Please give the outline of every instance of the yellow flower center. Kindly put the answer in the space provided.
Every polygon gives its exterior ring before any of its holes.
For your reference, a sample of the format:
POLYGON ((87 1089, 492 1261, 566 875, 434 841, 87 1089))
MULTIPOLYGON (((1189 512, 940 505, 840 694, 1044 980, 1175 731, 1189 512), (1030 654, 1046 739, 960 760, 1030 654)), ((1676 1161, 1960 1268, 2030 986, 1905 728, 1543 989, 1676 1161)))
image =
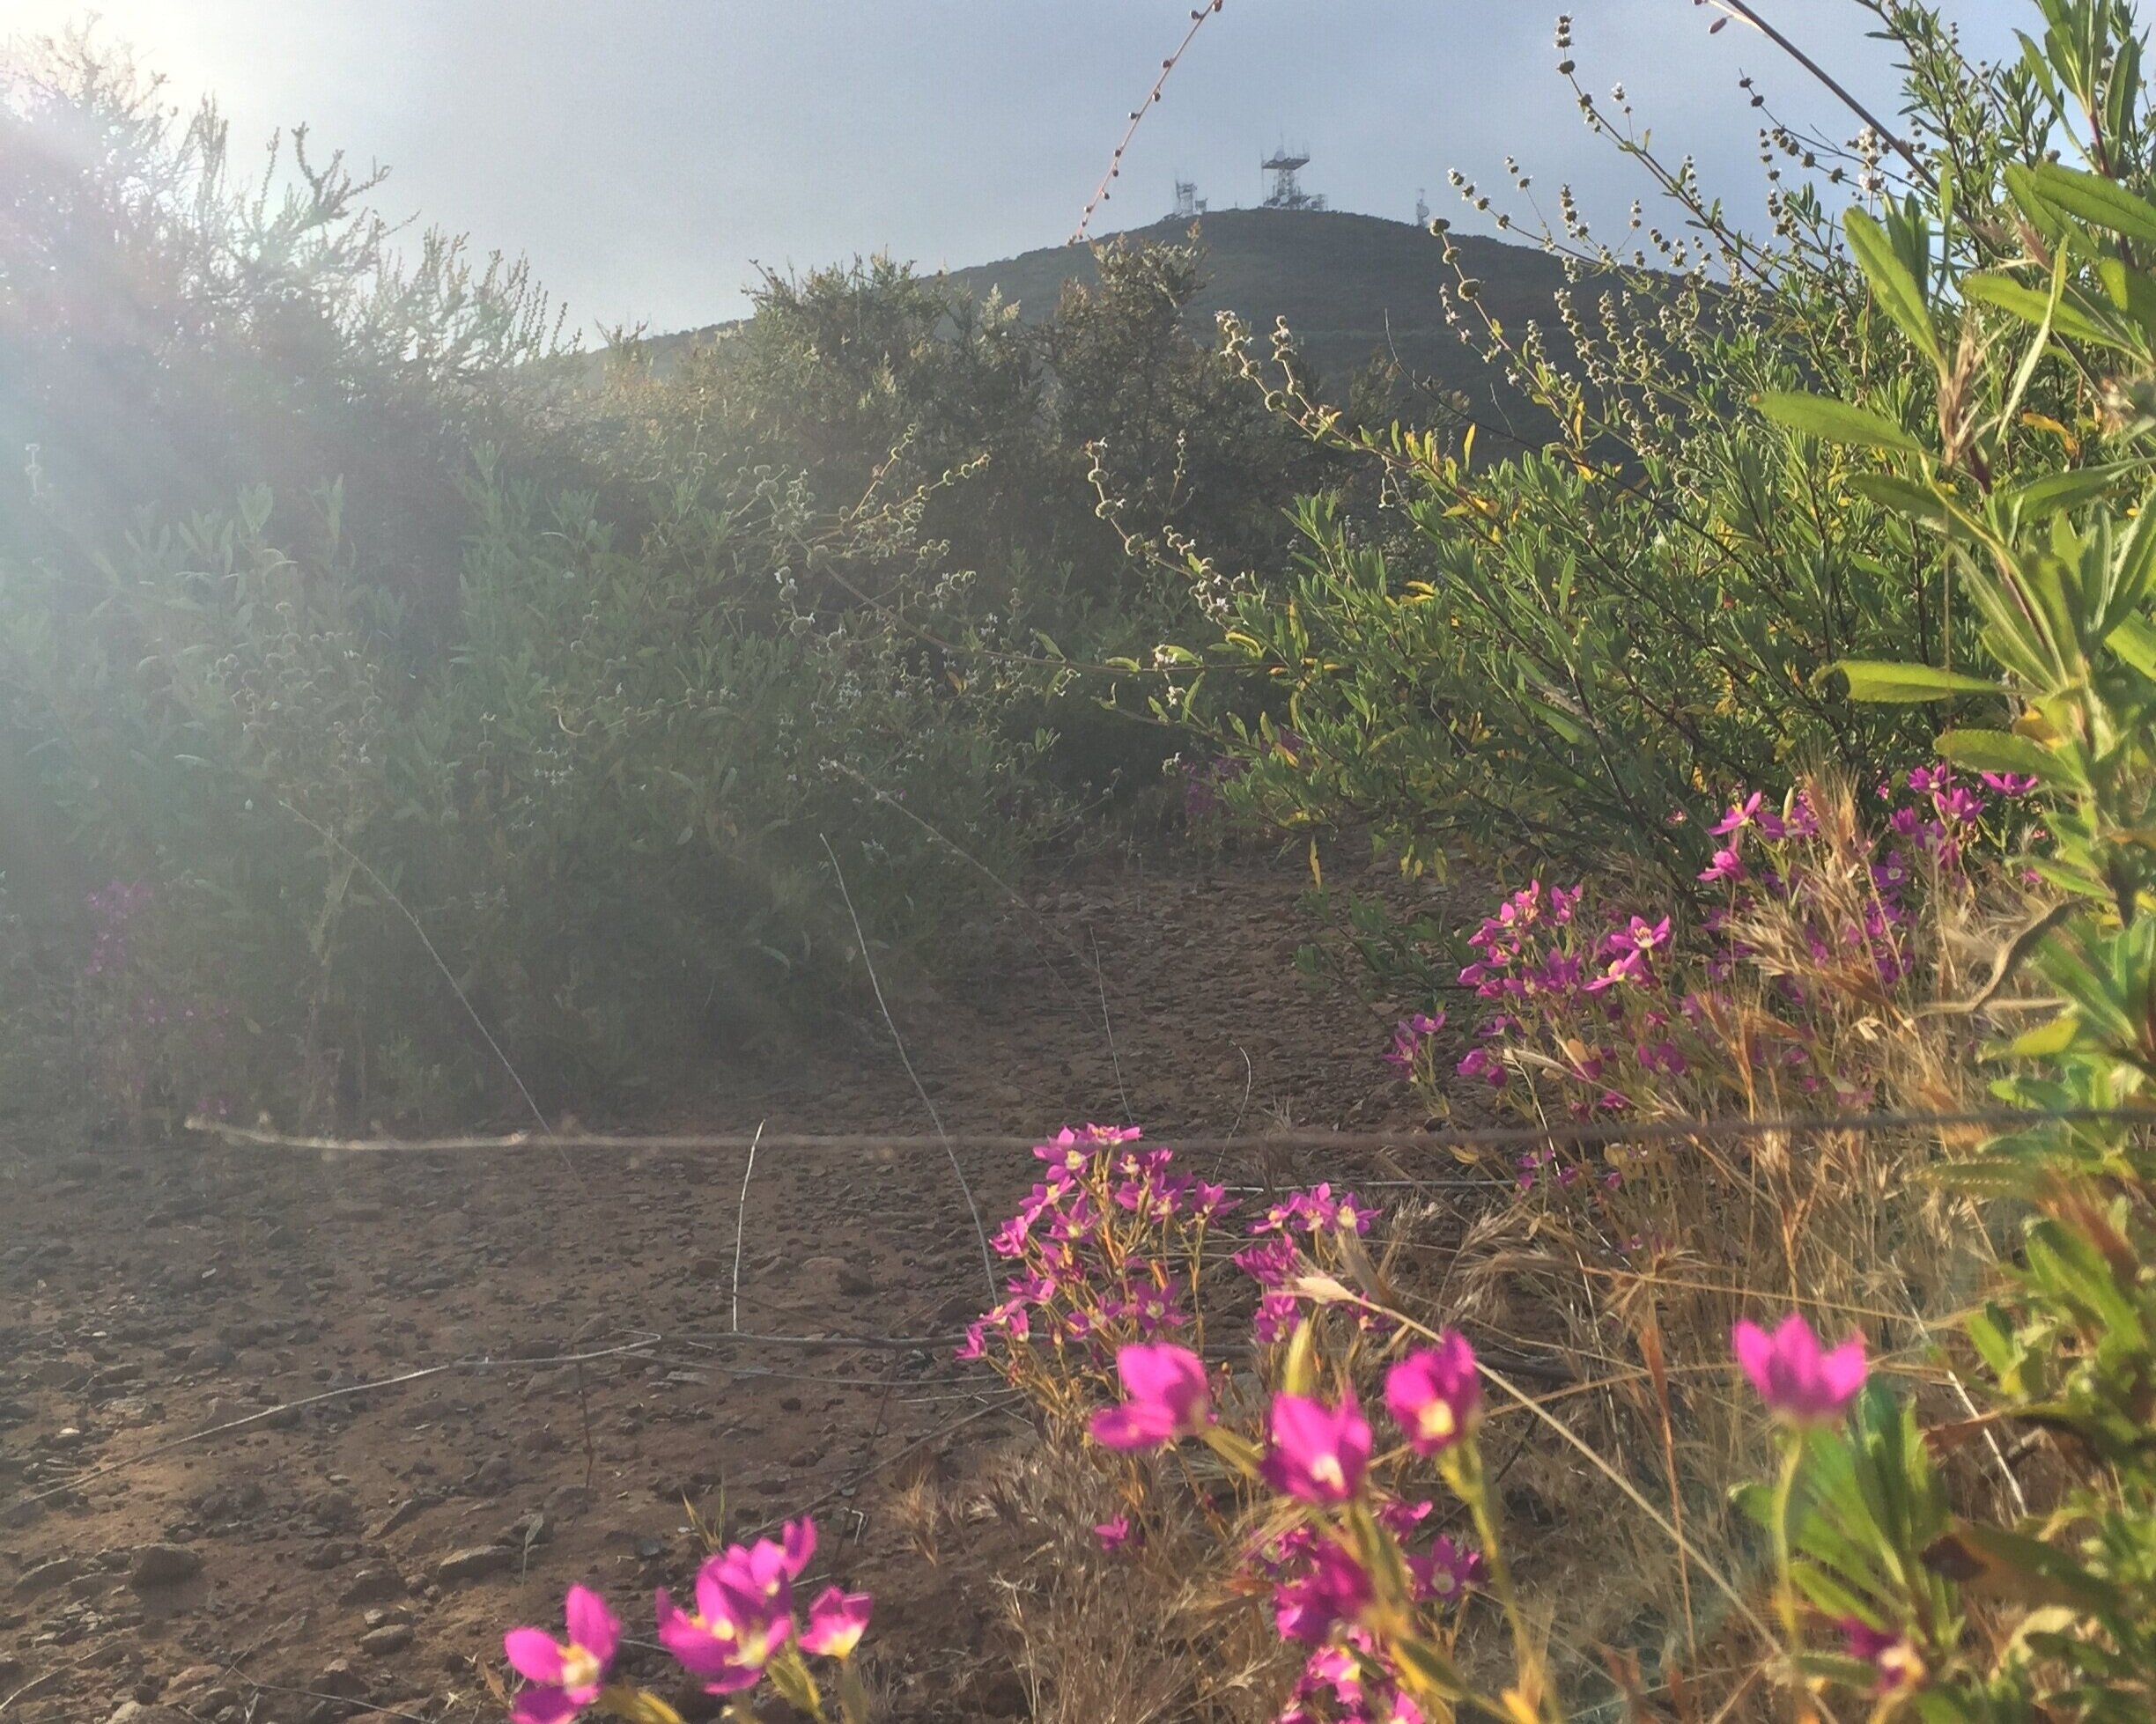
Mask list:
POLYGON ((572 1690, 596 1685, 601 1680, 603 1667, 601 1661, 588 1649, 573 1643, 563 1648, 561 1687, 572 1690))
POLYGON ((1427 1440, 1440 1441, 1448 1440, 1456 1434, 1458 1427, 1452 1407, 1444 1400, 1435 1400, 1425 1405, 1419 1413, 1418 1423, 1421 1435, 1427 1440))
POLYGON ((1310 1470, 1313 1478, 1333 1490, 1344 1490, 1346 1484, 1343 1470, 1337 1456, 1328 1453, 1318 1456, 1312 1461, 1310 1470))

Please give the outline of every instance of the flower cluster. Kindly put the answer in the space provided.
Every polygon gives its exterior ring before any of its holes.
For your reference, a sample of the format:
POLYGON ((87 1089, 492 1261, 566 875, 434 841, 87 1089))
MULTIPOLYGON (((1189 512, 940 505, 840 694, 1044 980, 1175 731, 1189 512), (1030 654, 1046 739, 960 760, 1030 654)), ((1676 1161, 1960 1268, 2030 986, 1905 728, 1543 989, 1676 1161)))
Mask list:
POLYGON ((1429 1013, 1416 1013, 1396 1025, 1392 1046, 1383 1057, 1403 1078, 1411 1081, 1429 1077, 1435 1040, 1446 1023, 1446 1014, 1442 1010, 1429 1013))
MULTIPOLYGON (((1756 791, 1736 798, 1709 829, 1718 847, 1701 881, 1723 888, 1726 898, 1702 918, 1699 939, 1680 950, 1672 911, 1596 908, 1582 888, 1532 882, 1511 895, 1466 939, 1473 954, 1458 978, 1490 1008, 1452 1074, 1495 1093, 1531 1077, 1538 1093, 1523 1104, 1539 1118, 1555 1098, 1574 1118, 1613 1120, 1689 1110, 1719 1083, 1750 1100, 1769 1087, 1848 1109, 1872 1101, 1879 1076, 1862 1051, 1821 1034, 1814 1008, 1824 987, 1873 999, 1909 991, 1921 942, 1916 924, 1931 894, 1967 889, 1960 862, 1991 805, 1944 766, 1916 769, 1880 794, 1900 800, 1877 834, 1864 834, 1838 814, 1831 822, 1802 789, 1772 807, 1756 791), (1776 1010, 1746 1013, 1745 974, 1776 1010)), ((1636 1158, 1613 1149, 1592 1169, 1543 1150, 1519 1158, 1519 1188, 1619 1186, 1636 1158)), ((1434 1113, 1445 1105, 1436 1076, 1419 1070, 1420 1045, 1403 1025, 1387 1057, 1422 1089, 1434 1113)), ((2027 793, 2027 782, 1995 773, 1982 777, 1984 790, 2007 798, 2027 793)))
MULTIPOLYGON (((816 1551, 814 1522, 804 1519, 786 1524, 779 1540, 731 1546, 709 1557, 695 1578, 693 1609, 680 1610, 663 1588, 655 1595, 656 1639, 689 1675, 715 1697, 743 1694, 768 1679, 787 1699, 819 1720, 824 1716, 821 1694, 802 1655, 850 1660, 868 1623, 871 1597, 830 1586, 810 1603, 805 1621, 797 1622, 793 1588, 816 1551)), ((533 1627, 513 1629, 504 1637, 505 1655, 527 1684, 513 1697, 513 1724, 562 1724, 592 1707, 624 1720, 649 1717, 636 1691, 609 1686, 609 1676, 622 1639, 619 1623, 596 1593, 576 1586, 566 1595, 566 1642, 533 1627)), ((844 1671, 846 1716, 857 1715, 858 1680, 844 1671)))
MULTIPOLYGON (((1456 1609, 1487 1577, 1484 1556, 1443 1535, 1422 1540, 1436 1505, 1389 1493, 1373 1477, 1374 1431, 1350 1386, 1330 1396, 1290 1388, 1270 1396, 1262 1448, 1246 1442, 1218 1423, 1207 1371, 1198 1355, 1173 1345, 1126 1346, 1117 1359, 1125 1398, 1096 1416, 1091 1430, 1102 1445, 1128 1453, 1157 1450, 1189 1439, 1207 1442, 1231 1469, 1272 1494, 1284 1515, 1244 1549, 1239 1567, 1249 1588, 1270 1593, 1274 1624, 1282 1641, 1310 1648, 1283 1724, 1312 1724, 1320 1717, 1408 1724, 1427 1716, 1429 1654, 1444 1639, 1437 1615, 1456 1609), (1421 1655, 1401 1660, 1407 1646, 1421 1655)), ((1450 1334, 1393 1363, 1384 1380, 1384 1405, 1411 1454, 1435 1460, 1456 1492, 1480 1493, 1480 1473, 1470 1456, 1482 1400, 1473 1353, 1462 1336, 1450 1334)))
POLYGON ((1045 1177, 991 1241, 997 1254, 1015 1265, 1004 1300, 971 1325, 957 1356, 971 1360, 986 1357, 992 1335, 1000 1342, 1002 1357, 1018 1369, 1041 1348, 1077 1354, 1095 1373, 1104 1372, 1117 1344, 1184 1329, 1192 1321, 1189 1301, 1202 1264, 1207 1234, 1234 1205, 1222 1187, 1175 1171, 1171 1150, 1138 1146, 1139 1131, 1088 1124, 1035 1147, 1045 1177))

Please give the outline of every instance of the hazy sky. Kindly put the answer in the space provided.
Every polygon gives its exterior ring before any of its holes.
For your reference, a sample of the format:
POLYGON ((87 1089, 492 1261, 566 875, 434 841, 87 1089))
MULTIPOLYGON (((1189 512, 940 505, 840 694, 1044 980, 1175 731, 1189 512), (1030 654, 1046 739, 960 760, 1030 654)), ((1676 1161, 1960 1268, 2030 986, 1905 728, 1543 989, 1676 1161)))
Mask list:
MULTIPOLYGON (((102 30, 169 75, 176 99, 218 93, 242 140, 306 121, 316 144, 393 168, 384 203, 529 258, 580 326, 639 319, 663 330, 736 314, 755 262, 805 267, 884 247, 929 268, 985 261, 1065 239, 1133 107, 1188 23, 1188 0, 99 0, 102 30)), ((1342 208, 1410 219, 1420 188, 1440 213, 1456 213, 1448 166, 1495 185, 1503 153, 1517 153, 1549 203, 1564 180, 1613 237, 1639 177, 1581 126, 1550 48, 1554 0, 1227 0, 1141 130, 1101 227, 1141 225, 1168 213, 1178 175, 1218 205, 1259 200, 1261 157, 1282 139, 1309 147, 1305 184, 1342 208)), ((1735 25, 1709 38, 1710 13, 1692 0, 1572 0, 1581 74, 1599 92, 1621 80, 1661 150, 1699 156, 1709 186, 1748 214, 1759 205, 1756 121, 1735 80, 1750 71, 1785 114, 1819 117, 1840 137, 1855 128, 1760 37, 1735 25)), ((1892 71, 1850 0, 1759 0, 1761 10, 1890 114, 1892 71)), ((1947 0, 1974 48, 1992 53, 2035 13, 2027 0, 1947 0)), ((0 0, 0 26, 33 33, 85 16, 77 0, 0 0)))

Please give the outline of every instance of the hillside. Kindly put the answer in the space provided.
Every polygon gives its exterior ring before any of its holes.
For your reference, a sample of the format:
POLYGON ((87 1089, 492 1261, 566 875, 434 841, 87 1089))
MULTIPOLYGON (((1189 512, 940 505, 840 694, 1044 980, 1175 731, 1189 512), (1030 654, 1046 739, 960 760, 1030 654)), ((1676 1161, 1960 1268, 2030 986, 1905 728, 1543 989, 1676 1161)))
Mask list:
MULTIPOLYGON (((1195 226, 1207 256, 1207 284, 1192 307, 1192 331, 1210 341, 1216 313, 1234 309, 1263 333, 1285 315, 1305 352, 1328 379, 1340 377, 1388 352, 1410 372, 1461 390, 1486 383, 1487 371, 1444 322, 1441 287, 1453 277, 1436 240, 1414 225, 1345 212, 1278 210, 1260 208, 1209 212, 1195 226)), ((1537 248, 1478 237, 1455 236, 1467 267, 1484 284, 1484 303, 1510 328, 1532 319, 1551 321, 1551 297, 1564 281, 1561 264, 1537 248)), ((1066 281, 1094 279, 1096 269, 1088 247, 1057 246, 949 272, 951 279, 983 295, 996 288, 1030 320, 1048 316, 1066 281)), ((1172 218, 1130 232, 1128 237, 1156 242, 1182 242, 1192 228, 1172 218)), ((669 355, 725 325, 656 338, 648 350, 662 367, 669 355)))
MULTIPOLYGON (((1387 352, 1411 372, 1468 388, 1485 370, 1444 321, 1441 288, 1454 278, 1438 240, 1412 224, 1344 212, 1276 210, 1260 208, 1210 212, 1195 227, 1207 256, 1208 284, 1192 306, 1193 320, 1208 335, 1216 313, 1233 309, 1264 334, 1282 315, 1325 376, 1339 377, 1387 352)), ((1484 303, 1510 328, 1532 318, 1550 322, 1552 294, 1564 284, 1562 265, 1538 249, 1477 237, 1456 237, 1466 265, 1484 284, 1484 303)), ((952 272, 952 279, 984 294, 996 287, 1029 318, 1048 314, 1065 280, 1091 280, 1096 273, 1089 247, 1056 247, 952 272)), ((1130 237, 1156 243, 1181 241, 1192 229, 1171 218, 1131 232, 1130 237)))

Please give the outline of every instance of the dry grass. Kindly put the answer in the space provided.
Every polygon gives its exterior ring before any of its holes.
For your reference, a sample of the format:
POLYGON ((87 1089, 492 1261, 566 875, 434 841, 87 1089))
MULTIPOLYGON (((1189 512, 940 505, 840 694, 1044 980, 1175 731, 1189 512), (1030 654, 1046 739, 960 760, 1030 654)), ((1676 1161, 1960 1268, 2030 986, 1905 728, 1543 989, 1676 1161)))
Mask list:
POLYGON ((1071 1440, 1036 1440, 1014 1444, 964 1490, 932 1486, 913 1493, 906 1509, 909 1529, 925 1550, 964 1544, 968 1529, 993 1520, 1017 1535, 1026 1553, 1022 1564, 1000 1580, 1030 1717, 1039 1724, 1263 1724, 1274 1718, 1301 1661, 1274 1636, 1265 1612, 1228 1591, 1220 1534, 1192 1503, 1154 1506, 1163 1524, 1139 1548, 1104 1552, 1090 1529, 1120 1512, 1122 1501, 1100 1455, 1071 1440))
MULTIPOLYGON (((1738 1318, 1800 1310, 1825 1334, 1864 1330, 1880 1368, 1952 1417, 1966 1414, 1948 1351, 1955 1315, 1981 1289, 1993 1259, 1991 1242, 1975 1209, 1924 1178, 1956 1146, 1934 1131, 1775 1134, 1743 1142, 1691 1140, 1627 1148, 1625 1184, 1587 1203, 1532 1199, 1488 1210, 1468 1226, 1455 1254, 1407 1253, 1396 1272, 1407 1308, 1554 1362, 1572 1381, 1545 1392, 1547 1407, 1627 1478, 1725 1574, 1756 1580, 1764 1553, 1729 1503, 1733 1486, 1761 1477, 1768 1460, 1757 1409, 1734 1374, 1728 1336, 1738 1318)), ((1863 948, 1819 950, 1812 929, 1859 921, 1874 898, 1869 837, 1847 786, 1807 785, 1822 828, 1805 858, 1809 892, 1801 906, 1764 903, 1731 924, 1751 955, 1709 1022, 1719 1055, 1640 1107, 1641 1117, 1788 1117, 1835 1104, 1795 1088, 1776 1050, 1802 1044, 1812 1065, 1856 1080, 1841 1103, 1916 1113, 1981 1106, 1978 1019, 1925 1008, 1975 994, 2027 906, 2003 884, 1975 889, 1951 876, 1929 882, 1909 939, 1916 972, 1899 986, 1885 986, 1863 948)), ((1531 1438, 1504 1481, 1510 1546, 1523 1582, 1557 1625, 1552 1651, 1583 1693, 1598 1688, 1591 1673, 1636 1659, 1658 1706, 1678 1717, 1768 1713, 1763 1684, 1739 1692, 1762 1648, 1702 1574, 1600 1475, 1551 1437, 1531 1438)), ((2002 1460, 1977 1446, 1963 1462, 1963 1488, 1987 1494, 2012 1486, 2002 1460)), ((1487 1437, 1494 1465, 1505 1460, 1510 1413, 1487 1437)))

